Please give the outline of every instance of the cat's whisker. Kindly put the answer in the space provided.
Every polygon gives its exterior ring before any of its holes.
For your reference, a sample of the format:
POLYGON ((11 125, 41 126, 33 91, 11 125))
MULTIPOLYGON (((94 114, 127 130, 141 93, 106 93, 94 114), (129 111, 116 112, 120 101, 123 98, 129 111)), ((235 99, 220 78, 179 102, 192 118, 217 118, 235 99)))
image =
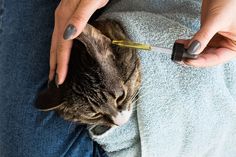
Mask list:
MULTIPOLYGON (((138 96, 138 98, 134 101, 136 101, 141 98, 147 95, 151 92, 153 91, 147 90, 148 91, 142 90, 142 94, 138 96)), ((139 91, 139 93, 140 93, 140 92, 139 91)))
POLYGON ((87 130, 89 130, 95 126, 93 125, 87 125, 87 130))
POLYGON ((137 92, 132 96, 131 100, 134 100, 136 96, 140 93, 141 89, 150 87, 152 85, 149 83, 153 82, 151 80, 147 83, 146 81, 145 84, 142 84, 137 92), (148 86, 147 87, 147 85, 148 85, 148 86))
POLYGON ((139 96, 136 100, 132 102, 133 106, 131 107, 136 108, 137 108, 138 105, 139 105, 141 104, 136 105, 135 105, 137 101, 138 101, 145 96, 146 96, 151 93, 147 92, 145 92, 145 93, 139 96))
MULTIPOLYGON (((137 94, 133 94, 135 95, 131 98, 132 103, 135 99, 138 99, 137 96, 139 93, 140 95, 141 89, 145 87, 142 87, 135 93, 137 94)), ((146 93, 145 92, 143 89, 142 92, 146 93)), ((147 86, 144 88, 148 88, 148 86, 147 86)), ((141 96, 142 95, 138 96, 141 97, 141 96)), ((150 84, 150 86, 151 86, 151 85, 150 84)))
POLYGON ((140 88, 131 98, 131 102, 133 102, 133 100, 135 100, 137 96, 140 92, 140 88))
POLYGON ((144 83, 146 84, 142 84, 139 89, 140 92, 142 90, 140 89, 148 88, 153 85, 150 83, 144 83))

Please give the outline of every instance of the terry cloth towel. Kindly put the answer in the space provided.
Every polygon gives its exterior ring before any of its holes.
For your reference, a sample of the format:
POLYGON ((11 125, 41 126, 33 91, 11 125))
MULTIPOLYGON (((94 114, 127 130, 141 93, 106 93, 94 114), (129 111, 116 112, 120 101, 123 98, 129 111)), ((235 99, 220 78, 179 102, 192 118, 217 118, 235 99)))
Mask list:
MULTIPOLYGON (((102 135, 96 136, 90 131, 91 137, 99 143, 107 151, 109 156, 114 157, 136 157, 140 156, 145 157, 236 157, 236 59, 225 64, 209 68, 197 68, 185 67, 172 62, 169 55, 160 53, 155 51, 149 52, 140 50, 138 53, 141 59, 142 73, 142 85, 137 103, 137 107, 128 123, 120 127, 110 129, 102 135)), ((189 38, 199 29, 200 1, 188 0, 122 0, 115 1, 101 18, 108 18, 120 21, 132 40, 143 43, 148 43, 157 46, 171 48, 175 40, 181 38, 189 38)))

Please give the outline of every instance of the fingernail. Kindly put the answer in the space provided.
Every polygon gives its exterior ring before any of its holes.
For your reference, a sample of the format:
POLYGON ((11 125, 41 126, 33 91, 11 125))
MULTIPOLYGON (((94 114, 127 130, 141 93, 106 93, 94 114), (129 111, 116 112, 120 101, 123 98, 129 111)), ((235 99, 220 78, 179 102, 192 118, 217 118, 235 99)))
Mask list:
POLYGON ((65 40, 69 39, 75 34, 77 30, 75 26, 71 24, 69 24, 66 29, 63 35, 63 37, 65 40))
POLYGON ((55 83, 57 87, 58 88, 59 88, 59 84, 58 75, 56 72, 55 79, 55 83))
POLYGON ((197 50, 201 47, 201 43, 199 41, 195 40, 196 41, 193 41, 187 50, 187 53, 192 54, 196 54, 197 50))

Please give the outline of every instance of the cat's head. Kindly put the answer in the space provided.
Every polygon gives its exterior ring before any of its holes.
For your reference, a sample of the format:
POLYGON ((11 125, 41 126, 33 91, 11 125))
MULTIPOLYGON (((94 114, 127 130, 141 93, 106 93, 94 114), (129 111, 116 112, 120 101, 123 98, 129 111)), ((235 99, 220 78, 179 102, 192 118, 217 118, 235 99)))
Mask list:
POLYGON ((108 20, 96 22, 95 27, 87 25, 81 34, 74 41, 70 59, 69 67, 67 77, 64 83, 57 88, 52 80, 48 89, 40 93, 36 102, 37 108, 45 111, 56 110, 64 119, 86 124, 107 125, 105 126, 121 125, 128 121, 131 115, 133 106, 132 102, 135 100, 135 96, 139 89, 141 80, 140 75, 140 62, 135 50, 128 48, 124 48, 112 45, 111 40, 128 40, 126 35, 118 23, 108 20))

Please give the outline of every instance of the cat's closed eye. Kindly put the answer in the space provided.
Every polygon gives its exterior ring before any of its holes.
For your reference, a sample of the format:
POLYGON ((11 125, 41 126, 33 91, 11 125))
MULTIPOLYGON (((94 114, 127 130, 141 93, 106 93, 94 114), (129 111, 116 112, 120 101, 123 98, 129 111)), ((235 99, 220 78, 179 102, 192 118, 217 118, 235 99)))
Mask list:
POLYGON ((102 117, 102 114, 100 113, 94 113, 93 115, 92 113, 92 118, 98 118, 102 117))

